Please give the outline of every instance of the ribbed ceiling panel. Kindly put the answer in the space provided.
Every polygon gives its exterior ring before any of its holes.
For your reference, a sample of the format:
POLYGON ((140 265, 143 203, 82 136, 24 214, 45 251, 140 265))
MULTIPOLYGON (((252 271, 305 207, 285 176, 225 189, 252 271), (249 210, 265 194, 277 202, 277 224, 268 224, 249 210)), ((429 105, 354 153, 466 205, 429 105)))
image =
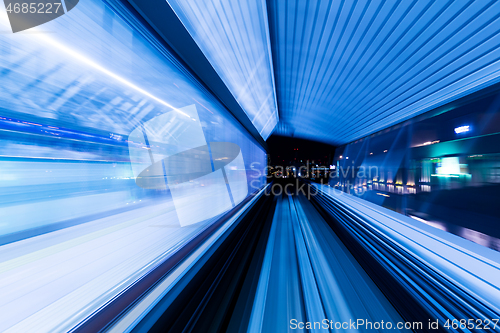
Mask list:
POLYGON ((264 140, 271 134, 278 121, 278 116, 271 56, 268 21, 266 5, 264 0, 246 1, 218 0, 167 0, 170 5, 219 75, 247 115, 260 133, 264 140))
POLYGON ((336 144, 347 143, 407 119, 499 81, 500 69, 500 1, 362 1, 340 1, 269 0, 271 35, 277 76, 276 81, 281 121, 287 126, 278 126, 276 133, 336 144))

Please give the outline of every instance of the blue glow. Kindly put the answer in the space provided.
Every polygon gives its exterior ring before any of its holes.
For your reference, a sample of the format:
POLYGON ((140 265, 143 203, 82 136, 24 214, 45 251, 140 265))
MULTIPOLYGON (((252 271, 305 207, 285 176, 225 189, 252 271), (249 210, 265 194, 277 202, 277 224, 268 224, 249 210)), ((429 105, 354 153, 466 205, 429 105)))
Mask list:
MULTIPOLYGON (((264 185, 263 170, 266 164, 266 153, 214 97, 199 89, 199 85, 183 72, 180 65, 160 51, 99 0, 80 1, 67 15, 25 32, 0 34, 0 63, 2 84, 0 88, 0 245, 0 331, 30 332, 35 327, 38 332, 69 331, 83 319, 106 303, 146 273, 153 266, 182 247, 225 212, 264 185), (138 171, 145 157, 160 160, 193 147, 223 142, 240 148, 237 155, 230 155, 231 149, 212 152, 217 157, 210 160, 208 179, 194 178, 192 187, 177 188, 171 179, 175 174, 169 172, 165 188, 146 188, 137 185, 138 171), (211 172, 218 159, 224 159, 224 152, 233 158, 230 163, 211 172), (138 128, 145 128, 147 140, 133 132, 138 128)), ((0 6, 0 30, 11 31, 4 6, 0 6)), ((193 164, 187 160, 175 166, 182 170, 193 171, 193 164)), ((164 167, 171 171, 175 165, 166 163, 164 167)))
POLYGON ((269 4, 270 12, 271 40, 276 52, 276 86, 280 111, 280 120, 275 133, 339 145, 349 143, 496 83, 500 81, 500 2, 432 1, 311 1, 293 0, 287 1, 271 0, 269 4))
POLYGON ((450 318, 450 313, 461 313, 464 303, 477 311, 490 311, 498 314, 500 310, 500 282, 497 277, 500 273, 500 253, 430 225, 422 223, 420 218, 405 216, 352 195, 348 195, 329 186, 316 184, 311 184, 322 193, 314 198, 329 205, 323 205, 332 214, 343 216, 340 212, 350 212, 349 218, 339 218, 339 223, 350 228, 355 236, 367 251, 399 278, 405 289, 416 294, 421 303, 427 305, 433 317, 444 321, 450 318), (446 289, 446 298, 443 297, 443 289, 435 287, 437 278, 446 286, 468 291, 464 293, 453 293, 446 289), (374 246, 375 242, 393 250, 396 255, 391 255, 391 251, 380 251, 374 246), (416 266, 420 272, 425 272, 425 279, 410 274, 416 266), (470 295, 474 295, 482 301, 468 303, 470 295), (405 261, 396 260, 404 255, 405 261), (453 297, 455 302, 450 302, 448 297, 453 297), (442 309, 446 309, 446 314, 443 315, 442 309), (357 232, 364 229, 365 233, 357 232))
POLYGON ((250 1, 234 1, 230 0, 216 1, 181 0, 168 0, 168 2, 219 75, 261 135, 265 141, 272 133, 278 121, 278 112, 276 100, 272 59, 271 52, 266 4, 264 0, 250 1))
POLYGON ((468 125, 463 125, 465 126, 460 126, 455 128, 454 131, 457 134, 465 133, 470 131, 470 126, 468 125))
MULTIPOLYGON (((248 327, 248 332, 277 332, 282 322, 288 323, 288 331, 305 327, 304 322, 321 322, 326 318, 338 323, 347 323, 354 318, 364 318, 368 321, 381 321, 396 322, 402 320, 398 313, 359 265, 355 264, 352 256, 342 242, 303 195, 278 196, 270 232, 263 260, 248 327), (304 295, 299 297, 289 295, 304 295)), ((321 329, 327 331, 328 326, 321 329)), ((322 331, 320 329, 310 331, 322 331)), ((400 332, 405 330, 395 330, 400 332)))

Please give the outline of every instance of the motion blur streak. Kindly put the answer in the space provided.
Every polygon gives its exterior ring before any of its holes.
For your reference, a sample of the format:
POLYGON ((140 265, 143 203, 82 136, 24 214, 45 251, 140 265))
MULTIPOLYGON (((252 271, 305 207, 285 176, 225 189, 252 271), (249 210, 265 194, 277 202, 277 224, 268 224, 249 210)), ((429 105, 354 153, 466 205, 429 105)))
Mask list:
MULTIPOLYGON (((253 306, 248 332, 285 332, 289 330, 290 319, 295 319, 300 322, 322 322, 325 318, 345 323, 357 318, 363 318, 369 321, 400 322, 402 318, 352 256, 318 212, 304 195, 278 197, 277 204, 253 306)), ((361 329, 358 331, 371 331, 361 329)))
POLYGON ((336 218, 345 230, 349 230, 370 255, 388 269, 401 281, 405 289, 423 304, 434 318, 444 322, 448 319, 457 318, 497 318, 500 311, 500 253, 441 230, 421 223, 379 206, 324 185, 312 184, 321 194, 314 197, 330 214, 336 218))
POLYGON ((351 142, 426 112, 498 82, 500 78, 500 3, 496 1, 433 1, 429 0, 407 1, 333 1, 269 0, 269 23, 274 51, 280 120, 275 133, 339 145, 351 142))
POLYGON ((369 201, 412 217, 416 220, 455 234, 482 245, 500 251, 500 218, 496 204, 500 198, 500 152, 499 148, 500 136, 500 94, 497 86, 476 95, 468 96, 436 110, 337 148, 333 159, 334 169, 328 182, 331 186, 369 201))
MULTIPOLYGON (((243 179, 247 184, 239 184, 238 203, 265 183, 258 169, 265 167, 265 152, 217 100, 211 95, 165 50, 160 50, 99 0, 81 2, 64 16, 25 32, 0 35, 0 102, 0 295, 0 331, 19 332, 67 332, 122 292, 205 230, 232 206, 224 206, 209 218, 198 219, 195 224, 182 228, 169 189, 147 189, 137 186, 132 168, 133 158, 129 154, 129 149, 149 149, 146 145, 128 137, 134 128, 139 127, 155 117, 173 111, 183 118, 190 117, 180 109, 189 106, 198 114, 199 129, 207 142, 229 142, 240 148, 241 156, 236 167, 227 167, 227 179, 243 179), (249 168, 254 161, 258 167, 249 168)), ((168 143, 152 140, 147 144, 173 155, 185 148, 174 128, 169 128, 172 138, 168 143)), ((213 209, 217 202, 209 204, 187 193, 179 199, 197 206, 201 211, 204 204, 213 209)), ((3 6, 0 12, 0 29, 10 29, 6 13, 3 6)), ((209 189, 212 183, 194 179, 193 184, 209 189)), ((218 151, 219 158, 223 158, 224 152, 218 151)))
POLYGON ((266 1, 261 0, 253 1, 237 1, 225 0, 221 1, 167 0, 177 15, 238 102, 252 121, 264 140, 270 136, 278 121, 278 110, 275 91, 273 63, 272 62, 266 1))
MULTIPOLYGON (((498 207, 500 187, 500 1, 442 1, 154 0, 82 0, 66 14, 33 29, 12 33, 5 8, 0 11, 0 332, 29 332, 283 332, 294 331, 293 323, 347 323, 360 320, 376 323, 413 323, 439 322, 438 331, 484 331, 489 320, 492 331, 500 332, 500 295, 500 219, 498 207), (284 137, 274 155, 271 143, 275 132, 284 137)), ((16 10, 32 11, 32 3, 23 2, 16 10)), ((349 328, 343 330, 372 331, 368 326, 349 328)), ((319 332, 317 325, 305 331, 319 332)))

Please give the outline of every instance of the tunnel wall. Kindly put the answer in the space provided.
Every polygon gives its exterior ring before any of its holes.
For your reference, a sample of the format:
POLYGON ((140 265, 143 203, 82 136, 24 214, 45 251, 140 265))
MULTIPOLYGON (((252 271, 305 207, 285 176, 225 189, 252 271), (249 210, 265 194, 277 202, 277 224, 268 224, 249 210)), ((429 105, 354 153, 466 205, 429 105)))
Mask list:
POLYGON ((480 96, 472 96, 467 100, 448 105, 427 115, 418 117, 338 148, 335 154, 329 182, 332 186, 382 206, 412 217, 420 221, 445 230, 494 249, 500 249, 499 235, 497 226, 500 221, 495 202, 498 202, 498 189, 500 185, 500 153, 498 144, 500 140, 500 95, 497 91, 480 96))
MULTIPOLYGON (((162 205, 172 201, 172 187, 176 186, 178 199, 175 203, 180 216, 197 205, 198 210, 205 205, 205 215, 190 215, 188 223, 196 223, 225 212, 262 186, 265 181, 260 172, 266 165, 265 151, 215 97, 182 64, 170 50, 117 14, 101 1, 82 1, 66 15, 23 33, 5 33, 0 36, 0 65, 1 69, 0 108, 0 243, 6 243, 88 221, 144 205, 162 205), (170 163, 170 169, 185 174, 205 170, 181 184, 175 184, 174 175, 161 172, 163 186, 141 187, 137 179, 141 172, 154 163, 170 163), (170 157, 196 147, 205 147, 210 157, 202 161, 195 153, 190 160, 174 161, 170 157), (219 156, 213 157, 209 142, 234 144, 238 153, 232 156, 229 148, 218 151, 219 156), (216 158, 225 163, 217 164, 216 158)), ((2 8, 2 30, 10 30, 6 13, 2 8)))

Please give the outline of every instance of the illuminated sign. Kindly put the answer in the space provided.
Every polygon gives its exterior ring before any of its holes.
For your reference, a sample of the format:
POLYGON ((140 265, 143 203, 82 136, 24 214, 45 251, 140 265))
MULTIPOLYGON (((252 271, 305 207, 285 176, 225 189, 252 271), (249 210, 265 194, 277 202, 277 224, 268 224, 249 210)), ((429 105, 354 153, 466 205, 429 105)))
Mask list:
POLYGON ((441 162, 438 163, 436 170, 438 175, 447 175, 460 174, 460 169, 459 158, 457 157, 445 157, 447 158, 442 158, 441 162))
POLYGON ((470 131, 470 127, 469 125, 465 125, 465 126, 456 127, 454 130, 456 134, 464 133, 470 131))

